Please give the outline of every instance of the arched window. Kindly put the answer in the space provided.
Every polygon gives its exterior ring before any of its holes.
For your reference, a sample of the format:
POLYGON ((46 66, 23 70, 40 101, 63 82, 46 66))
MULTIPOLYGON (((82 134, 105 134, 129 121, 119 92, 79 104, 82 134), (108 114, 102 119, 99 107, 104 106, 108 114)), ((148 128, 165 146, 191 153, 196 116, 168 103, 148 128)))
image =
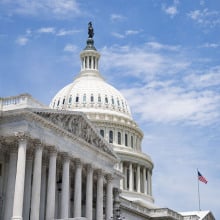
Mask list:
POLYGON ((105 97, 105 103, 107 104, 108 103, 108 99, 106 95, 105 97))
POLYGON ((128 136, 129 135, 125 134, 125 146, 128 146, 128 136))
POLYGON ((60 103, 60 100, 58 100, 57 105, 58 107, 60 103))
POLYGON ((90 99, 92 103, 94 102, 94 98, 93 94, 91 94, 91 98, 90 99))
POLYGON ((84 94, 83 97, 83 103, 87 102, 86 101, 86 94, 84 94))
POLYGON ((77 93, 76 99, 76 103, 80 102, 79 101, 79 97, 77 93))
POLYGON ((135 147, 133 145, 133 136, 131 136, 131 148, 135 147))
POLYGON ((56 99, 53 104, 53 109, 55 106, 56 99))
POLYGON ((64 97, 62 104, 64 105, 65 103, 65 99, 64 97))
POLYGON ((112 100, 112 105, 114 105, 114 98, 112 96, 111 102, 112 100))
POLYGON ((118 144, 121 145, 121 132, 118 132, 118 144))
POLYGON ((113 131, 111 129, 109 132, 109 143, 113 143, 113 131))
POLYGON ((99 93, 98 98, 98 102, 101 103, 101 97, 99 93))
POLYGON ((91 56, 89 56, 89 68, 91 68, 91 62, 92 64, 91 57, 91 56))
POLYGON ((100 131, 100 134, 103 138, 104 136, 104 130, 102 128, 100 131))
POLYGON ((117 103, 120 108, 120 103, 118 99, 117 98, 117 103))
POLYGON ((71 104, 72 100, 72 96, 70 96, 69 99, 69 104, 71 104))

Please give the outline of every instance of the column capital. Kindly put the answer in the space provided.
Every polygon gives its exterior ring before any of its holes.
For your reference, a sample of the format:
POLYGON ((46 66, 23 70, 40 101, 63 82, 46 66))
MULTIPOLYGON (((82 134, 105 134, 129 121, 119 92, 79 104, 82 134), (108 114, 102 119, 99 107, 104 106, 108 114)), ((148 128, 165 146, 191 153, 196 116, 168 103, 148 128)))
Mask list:
POLYGON ((78 167, 82 167, 82 163, 80 159, 78 158, 77 157, 74 161, 75 166, 78 167))
POLYGON ((86 164, 86 169, 89 173, 89 171, 93 171, 93 167, 92 164, 86 164))
POLYGON ((20 141, 24 141, 30 138, 30 136, 29 132, 14 132, 15 137, 20 141))
POLYGON ((47 149, 48 149, 48 153, 51 154, 57 155, 58 152, 56 148, 54 147, 56 146, 48 146, 47 149))
POLYGON ((97 169, 96 172, 98 177, 103 176, 103 172, 102 169, 97 169))
POLYGON ((65 161, 70 161, 70 155, 66 152, 61 152, 60 154, 62 159, 65 161))
POLYGON ((107 181, 107 182, 111 182, 113 179, 113 178, 112 174, 106 174, 105 177, 107 181))

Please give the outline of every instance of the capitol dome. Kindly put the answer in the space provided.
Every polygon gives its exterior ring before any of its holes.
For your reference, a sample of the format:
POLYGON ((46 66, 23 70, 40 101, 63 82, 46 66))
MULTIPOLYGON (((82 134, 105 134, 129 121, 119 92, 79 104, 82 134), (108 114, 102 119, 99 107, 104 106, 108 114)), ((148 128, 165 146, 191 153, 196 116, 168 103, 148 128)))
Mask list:
POLYGON ((131 112, 126 100, 122 94, 116 89, 112 86, 106 82, 100 74, 98 68, 98 63, 100 55, 95 48, 93 39, 88 39, 86 48, 82 51, 80 55, 81 61, 81 70, 79 74, 72 83, 67 85, 57 93, 50 103, 50 107, 54 109, 58 109, 74 111, 81 111, 87 113, 97 112, 107 114, 114 115, 127 118, 132 120, 131 112))
POLYGON ((108 142, 121 161, 116 164, 116 170, 120 172, 123 176, 123 178, 120 182, 120 187, 122 191, 122 197, 134 202, 145 203, 147 207, 151 207, 153 205, 154 201, 152 194, 152 183, 151 179, 153 167, 153 163, 149 155, 143 153, 141 144, 143 137, 143 133, 137 124, 133 119, 127 101, 119 91, 105 81, 99 71, 99 62, 100 54, 96 49, 94 45, 93 34, 89 35, 85 49, 80 53, 81 65, 81 70, 72 83, 68 84, 55 95, 50 104, 50 108, 54 109, 72 111, 77 111, 84 112, 89 120, 90 120, 97 129, 102 137, 108 142))

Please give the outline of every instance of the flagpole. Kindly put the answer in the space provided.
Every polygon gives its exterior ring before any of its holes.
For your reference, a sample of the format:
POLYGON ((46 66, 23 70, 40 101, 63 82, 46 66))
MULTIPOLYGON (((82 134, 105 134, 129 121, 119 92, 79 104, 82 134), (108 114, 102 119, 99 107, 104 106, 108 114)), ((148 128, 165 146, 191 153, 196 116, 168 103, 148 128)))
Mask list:
POLYGON ((198 167, 197 169, 197 174, 198 188, 198 197, 199 207, 199 211, 201 211, 200 204, 200 195, 199 184, 198 171, 198 167))

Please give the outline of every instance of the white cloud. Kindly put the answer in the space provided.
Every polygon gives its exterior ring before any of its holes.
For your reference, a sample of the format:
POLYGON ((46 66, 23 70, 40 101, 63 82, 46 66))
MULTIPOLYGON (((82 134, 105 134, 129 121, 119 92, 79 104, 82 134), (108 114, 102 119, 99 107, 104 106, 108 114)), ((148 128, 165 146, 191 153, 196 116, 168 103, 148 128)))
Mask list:
POLYGON ((140 33, 142 31, 138 30, 128 30, 124 33, 127 35, 135 35, 140 33))
POLYGON ((55 28, 53 27, 43 27, 39 29, 36 31, 39 33, 55 33, 55 28))
POLYGON ((172 17, 174 17, 178 12, 177 7, 175 6, 170 6, 166 8, 164 8, 165 13, 166 13, 172 17))
POLYGON ((206 43, 204 44, 200 47, 209 48, 218 48, 220 45, 220 44, 216 43, 206 43))
POLYGON ((172 18, 177 14, 178 14, 177 5, 178 7, 179 1, 178 0, 174 0, 173 4, 174 5, 168 6, 163 5, 162 8, 165 13, 169 15, 170 15, 171 19, 172 18))
POLYGON ((205 125, 207 124, 214 123, 216 119, 220 117, 219 110, 220 105, 219 103, 220 99, 219 95, 211 91, 201 91, 199 92, 186 90, 177 85, 171 85, 160 88, 156 87, 156 88, 153 87, 149 88, 150 85, 146 85, 142 87, 133 88, 122 90, 123 94, 131 101, 129 103, 136 114, 140 115, 142 120, 146 121, 164 123, 179 123, 179 122, 187 124, 205 125))
POLYGON ((167 50, 176 51, 180 49, 180 46, 166 45, 156 42, 148 42, 145 44, 153 49, 158 50, 164 49, 167 50))
POLYGON ((111 14, 110 19, 112 19, 110 20, 114 22, 117 21, 122 21, 126 19, 126 17, 122 15, 118 14, 111 14))
POLYGON ((198 71, 195 75, 195 73, 189 75, 184 78, 186 79, 184 79, 189 86, 196 88, 204 88, 216 86, 220 86, 220 66, 217 66, 205 71, 204 69, 202 73, 198 71))
MULTIPOLYGON (((172 55, 166 56, 161 53, 155 52, 151 50, 148 46, 134 47, 120 47, 116 46, 109 48, 103 48, 101 52, 102 52, 102 64, 107 70, 110 68, 117 68, 117 72, 118 71, 124 74, 137 77, 143 80, 153 77, 157 75, 165 75, 174 74, 185 70, 189 66, 190 62, 186 59, 178 57, 177 53, 175 53, 172 55)), ((160 45, 160 47, 166 47, 161 45, 160 45)), ((178 49, 176 52, 179 52, 178 49)))
POLYGON ((64 47, 64 51, 69 52, 75 52, 77 50, 77 46, 72 44, 68 44, 64 47))
POLYGON ((189 17, 197 23, 203 26, 210 28, 216 27, 216 26, 220 25, 220 12, 218 11, 212 10, 212 11, 206 8, 202 10, 195 10, 188 13, 188 17, 189 17))
POLYGON ((79 33, 81 31, 79 30, 68 30, 63 29, 59 30, 56 34, 57 36, 61 36, 72 35, 76 33, 79 33))
POLYGON ((126 37, 122 34, 114 32, 111 33, 112 35, 113 36, 120 39, 124 38, 126 37))
POLYGON ((29 39, 26 37, 19 37, 16 39, 16 43, 19 45, 24 46, 28 43, 29 39))
POLYGON ((9 0, 3 3, 6 4, 10 5, 10 13, 14 14, 21 14, 34 16, 38 15, 51 16, 64 19, 78 15, 81 13, 79 7, 79 6, 76 1, 77 0, 20 0, 12 1, 14 0, 9 0))
POLYGON ((220 96, 213 86, 220 85, 220 67, 211 69, 202 74, 198 68, 194 71, 193 62, 194 58, 187 54, 182 54, 184 49, 179 46, 171 45, 166 45, 156 42, 148 42, 145 46, 137 47, 126 46, 122 47, 116 46, 109 48, 103 48, 101 52, 102 54, 102 64, 105 72, 114 72, 121 76, 129 78, 135 77, 137 86, 131 83, 125 86, 129 89, 123 89, 122 91, 130 102, 129 103, 133 109, 135 114, 144 121, 162 123, 179 123, 201 125, 205 125, 213 123, 220 117, 220 96))

